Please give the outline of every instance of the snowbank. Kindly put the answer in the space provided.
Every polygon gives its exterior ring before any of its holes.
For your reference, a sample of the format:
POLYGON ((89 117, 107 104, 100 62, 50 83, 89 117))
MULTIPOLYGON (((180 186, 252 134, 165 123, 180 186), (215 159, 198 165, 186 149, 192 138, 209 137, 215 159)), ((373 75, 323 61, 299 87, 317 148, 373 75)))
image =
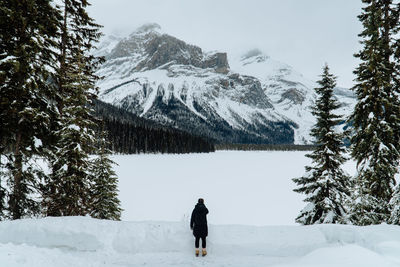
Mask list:
POLYGON ((193 254, 193 238, 186 222, 114 222, 83 217, 66 217, 62 218, 29 219, 24 220, 0 222, 0 265, 6 267, 27 266, 31 267, 66 266, 191 266, 205 265, 212 266, 337 266, 345 267, 364 266, 400 266, 400 227, 396 226, 383 225, 363 227, 335 225, 299 226, 267 226, 211 225, 208 245, 209 255, 204 258, 195 258, 193 254))

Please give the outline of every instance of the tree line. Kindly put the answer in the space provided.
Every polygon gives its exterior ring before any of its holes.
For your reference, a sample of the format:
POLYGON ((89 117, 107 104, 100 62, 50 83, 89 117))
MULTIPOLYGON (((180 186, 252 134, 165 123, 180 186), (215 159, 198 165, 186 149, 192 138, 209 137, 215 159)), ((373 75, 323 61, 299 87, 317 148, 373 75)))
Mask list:
POLYGON ((251 151, 309 151, 313 150, 317 146, 313 145, 305 145, 285 144, 216 144, 215 146, 216 150, 230 150, 251 151))
POLYGON ((350 126, 345 134, 337 133, 334 128, 343 119, 334 113, 339 105, 333 97, 333 89, 336 85, 336 77, 329 72, 329 68, 325 65, 317 91, 318 98, 313 109, 313 115, 318 119, 311 132, 316 142, 316 147, 308 156, 313 162, 305 168, 305 174, 301 177, 292 179, 297 185, 295 191, 307 195, 304 201, 308 203, 295 220, 300 224, 339 223, 361 225, 382 224, 380 223, 400 224, 400 186, 396 184, 395 176, 398 175, 400 158, 400 40, 399 36, 400 26, 400 2, 392 0, 362 0, 364 5, 362 13, 358 16, 364 28, 360 34, 362 49, 355 55, 361 62, 354 72, 356 76, 355 84, 352 90, 356 93, 357 103, 352 113, 347 120, 350 126), (357 167, 355 177, 350 177, 341 167, 346 160, 346 149, 343 143, 345 136, 350 142, 349 152, 357 167))

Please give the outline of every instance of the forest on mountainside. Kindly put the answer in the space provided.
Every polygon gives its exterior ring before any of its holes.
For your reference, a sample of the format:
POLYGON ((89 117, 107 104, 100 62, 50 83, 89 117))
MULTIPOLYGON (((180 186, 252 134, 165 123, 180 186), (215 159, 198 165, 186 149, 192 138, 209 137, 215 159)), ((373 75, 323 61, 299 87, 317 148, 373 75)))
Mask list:
POLYGON ((166 126, 161 125, 149 120, 137 116, 122 109, 96 99, 95 104, 95 116, 102 120, 102 126, 107 133, 107 139, 109 142, 109 149, 117 153, 129 154, 146 153, 190 153, 211 152, 215 151, 214 145, 212 141, 203 137, 193 135, 183 131, 166 126))

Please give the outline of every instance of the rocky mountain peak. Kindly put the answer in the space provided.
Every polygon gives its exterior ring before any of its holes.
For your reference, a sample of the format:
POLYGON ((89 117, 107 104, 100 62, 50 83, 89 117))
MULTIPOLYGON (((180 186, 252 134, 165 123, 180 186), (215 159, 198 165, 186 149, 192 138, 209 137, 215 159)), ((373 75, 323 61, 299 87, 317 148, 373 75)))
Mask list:
POLYGON ((122 39, 106 56, 107 61, 116 60, 120 61, 130 58, 133 71, 139 71, 150 70, 162 67, 167 69, 169 65, 187 65, 203 69, 211 68, 216 72, 225 74, 229 72, 229 65, 226 53, 215 52, 213 53, 204 53, 200 47, 192 45, 172 36, 161 32, 161 27, 157 24, 153 23, 143 25, 137 29, 127 38, 122 39))

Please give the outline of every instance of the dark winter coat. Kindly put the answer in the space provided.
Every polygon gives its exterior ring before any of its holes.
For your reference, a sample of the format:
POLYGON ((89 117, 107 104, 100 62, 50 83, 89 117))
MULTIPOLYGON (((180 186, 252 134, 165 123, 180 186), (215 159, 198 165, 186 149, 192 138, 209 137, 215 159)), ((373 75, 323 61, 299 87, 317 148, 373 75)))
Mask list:
POLYGON ((209 212, 205 205, 201 203, 197 203, 192 213, 191 217, 190 226, 192 230, 193 228, 193 235, 197 237, 206 237, 208 234, 207 218, 206 216, 209 212))

